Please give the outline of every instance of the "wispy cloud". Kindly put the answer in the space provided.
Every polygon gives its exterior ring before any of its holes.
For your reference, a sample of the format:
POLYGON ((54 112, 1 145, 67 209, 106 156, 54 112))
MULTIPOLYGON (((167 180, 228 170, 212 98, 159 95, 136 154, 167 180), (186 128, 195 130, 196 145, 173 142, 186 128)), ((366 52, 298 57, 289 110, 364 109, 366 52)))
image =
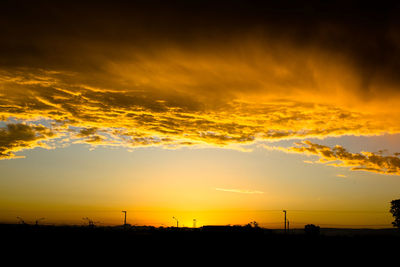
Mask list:
POLYGON ((262 194, 265 192, 252 190, 235 189, 218 188, 215 188, 215 190, 219 191, 228 192, 244 194, 262 194))
MULTIPOLYGON (((298 146, 288 147, 272 147, 264 146, 266 149, 270 149, 282 151, 289 153, 299 153, 307 155, 315 155, 319 157, 319 160, 314 162, 336 167, 348 167, 354 171, 367 171, 390 175, 400 175, 400 153, 395 153, 392 155, 386 156, 382 155, 382 151, 373 153, 374 152, 367 152, 363 151, 359 153, 352 153, 348 151, 343 147, 338 145, 331 147, 318 144, 307 141, 303 141, 295 144, 298 146)), ((344 177, 346 176, 338 174, 339 177, 344 177)))

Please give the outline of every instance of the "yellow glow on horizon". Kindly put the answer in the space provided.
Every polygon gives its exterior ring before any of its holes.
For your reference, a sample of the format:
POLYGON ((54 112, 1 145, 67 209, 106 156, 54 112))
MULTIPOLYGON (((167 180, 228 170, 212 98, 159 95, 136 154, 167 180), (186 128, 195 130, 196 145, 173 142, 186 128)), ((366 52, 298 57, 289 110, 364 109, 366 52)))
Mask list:
MULTIPOLYGON (((127 223, 133 226, 176 227, 176 221, 173 217, 179 220, 179 227, 193 227, 193 220, 196 219, 196 227, 201 227, 207 225, 244 225, 256 221, 262 228, 279 229, 283 229, 283 215, 282 210, 201 210, 194 211, 149 209, 142 210, 127 210, 127 223)), ((388 212, 380 211, 341 211, 329 210, 325 211, 311 210, 306 211, 288 210, 288 218, 292 228, 304 228, 304 225, 312 223, 325 227, 346 228, 346 227, 365 228, 391 228, 392 215, 388 212)), ((53 209, 42 210, 33 210, 22 214, 18 210, 6 213, 2 222, 17 223, 16 214, 29 224, 34 224, 35 220, 41 217, 46 218, 40 223, 48 225, 51 224, 61 225, 65 224, 74 225, 84 225, 88 222, 82 219, 87 217, 93 221, 98 226, 112 226, 123 225, 124 218, 122 213, 116 209, 105 210, 101 211, 95 209, 91 210, 80 210, 75 207, 72 209, 66 209, 61 213, 53 209)))

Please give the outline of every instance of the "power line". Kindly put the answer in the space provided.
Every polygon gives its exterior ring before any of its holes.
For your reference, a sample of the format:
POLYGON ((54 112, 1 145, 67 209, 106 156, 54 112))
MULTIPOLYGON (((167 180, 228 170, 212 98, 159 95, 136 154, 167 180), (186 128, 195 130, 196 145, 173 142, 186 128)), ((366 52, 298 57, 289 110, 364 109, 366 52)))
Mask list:
MULTIPOLYGON (((345 226, 364 227, 370 227, 387 226, 393 226, 390 224, 343 224, 325 223, 317 223, 318 225, 333 226, 345 226)), ((278 225, 282 223, 280 222, 261 222, 258 224, 263 225, 278 225)), ((311 223, 309 222, 293 222, 289 223, 293 226, 294 225, 305 225, 311 223)))
MULTIPOLYGON (((299 210, 293 209, 295 210, 287 209, 285 210, 287 211, 299 213, 297 212, 305 212, 309 213, 314 212, 335 213, 391 213, 387 210, 388 211, 380 210, 299 210)), ((238 212, 282 212, 282 210, 248 210, 246 211, 235 211, 238 212)), ((229 212, 236 212, 234 211, 226 211, 229 212)))

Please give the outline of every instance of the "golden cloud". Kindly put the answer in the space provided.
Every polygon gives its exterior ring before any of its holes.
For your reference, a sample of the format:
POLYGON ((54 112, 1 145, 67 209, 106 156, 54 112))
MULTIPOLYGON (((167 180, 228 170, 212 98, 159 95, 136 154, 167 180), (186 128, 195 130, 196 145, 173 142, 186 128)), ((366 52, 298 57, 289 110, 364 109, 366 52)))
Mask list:
MULTIPOLYGON (((63 146, 69 143, 85 143, 94 146, 125 146, 131 148, 147 146, 174 148, 185 146, 206 146, 229 147, 264 140, 296 139, 348 135, 372 135, 400 132, 400 82, 397 76, 400 41, 395 20, 376 20, 358 9, 349 11, 350 17, 343 16, 342 9, 335 10, 326 18, 315 17, 318 12, 303 13, 284 12, 277 7, 257 7, 238 3, 228 10, 224 6, 209 2, 210 8, 192 9, 177 3, 174 8, 167 5, 142 5, 121 3, 77 6, 64 3, 54 9, 48 4, 32 9, 29 3, 4 6, 0 22, 0 30, 8 34, 0 35, 0 120, 37 124, 44 120, 51 123, 51 131, 61 137, 58 142, 63 146), (237 16, 245 18, 238 24, 237 16), (75 14, 72 19, 67 14, 75 14), (365 27, 369 23, 375 27, 365 27), (87 14, 96 14, 95 18, 87 14)), ((19 146, 8 146, 7 153, 20 150, 19 146)), ((42 139, 50 139, 50 136, 42 134, 42 139)))
POLYGON ((25 149, 29 149, 37 147, 47 147, 45 143, 41 143, 41 141, 50 138, 54 137, 54 134, 48 129, 42 126, 37 126, 22 124, 7 124, 5 128, 0 128, 0 159, 20 158, 13 153, 25 149))
MULTIPOLYGON (((229 78, 216 78, 208 95, 190 88, 196 84, 201 88, 204 79, 191 71, 188 65, 189 69, 181 68, 182 76, 186 75, 186 79, 191 80, 190 85, 185 87, 180 81, 172 79, 164 86, 160 83, 150 84, 150 76, 144 91, 128 86, 124 89, 106 88, 102 87, 96 88, 91 84, 82 84, 80 74, 64 74, 60 72, 28 69, 12 70, 3 70, 0 74, 0 83, 1 93, 7 97, 0 98, 0 116, 6 120, 10 118, 21 121, 38 121, 45 119, 53 122, 53 131, 63 133, 70 128, 71 139, 85 139, 78 141, 93 145, 117 145, 130 147, 149 146, 178 147, 182 146, 205 145, 225 147, 236 144, 246 144, 261 140, 272 140, 349 135, 368 135, 386 133, 398 133, 400 129, 395 109, 391 109, 392 115, 385 113, 385 109, 376 110, 373 106, 369 109, 364 107, 356 108, 356 104, 351 108, 330 104, 330 98, 324 103, 320 98, 324 95, 329 95, 328 91, 320 91, 317 98, 298 96, 297 91, 287 92, 286 98, 271 98, 269 90, 264 93, 257 88, 246 97, 239 93, 239 89, 230 91, 231 97, 221 97, 213 95, 213 91, 229 90, 229 86, 224 84, 229 78), (259 101, 250 94, 259 94, 259 101), (168 88, 180 88, 180 92, 168 88)), ((151 70, 141 72, 142 79, 151 75, 157 79, 158 72, 151 70)), ((223 71, 223 67, 213 68, 210 64, 207 68, 208 74, 223 71)), ((261 78, 253 78, 249 76, 252 81, 264 82, 261 78)), ((307 87, 298 90, 304 94, 307 92, 307 87)), ((170 75, 178 75, 174 67, 170 75)), ((159 75, 167 75, 163 69, 159 75)), ((229 76, 237 77, 237 73, 229 76)), ((116 83, 119 88, 123 85, 116 83)), ((253 72, 260 72, 254 68, 253 72)), ((234 84, 234 80, 228 83, 234 84)))
MULTIPOLYGON (((400 175, 400 158, 398 152, 393 155, 385 156, 380 152, 376 153, 369 152, 351 153, 341 146, 330 147, 313 143, 309 141, 304 141, 296 144, 300 146, 287 148, 287 152, 304 153, 312 155, 316 155, 320 157, 319 162, 327 165, 339 167, 349 167, 353 170, 369 171, 383 174, 396 175, 400 175)), ((341 177, 346 177, 343 175, 337 175, 341 177)))

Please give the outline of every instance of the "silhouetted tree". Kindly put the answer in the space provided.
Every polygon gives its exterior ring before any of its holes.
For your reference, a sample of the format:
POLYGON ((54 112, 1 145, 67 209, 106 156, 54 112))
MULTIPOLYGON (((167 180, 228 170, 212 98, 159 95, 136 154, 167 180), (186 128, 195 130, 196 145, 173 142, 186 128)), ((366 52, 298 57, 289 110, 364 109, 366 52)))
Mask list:
POLYGON ((320 227, 318 226, 313 225, 315 224, 309 224, 305 226, 304 230, 307 235, 314 236, 318 236, 320 233, 320 227))
POLYGON ((20 222, 22 225, 27 225, 27 224, 21 217, 17 217, 17 218, 20 222))
POLYGON ((83 218, 82 219, 88 222, 88 227, 90 228, 94 228, 95 227, 95 223, 99 223, 97 222, 95 222, 87 217, 83 218))
POLYGON ((395 228, 396 227, 400 228, 400 199, 396 199, 398 200, 392 200, 391 202, 391 206, 390 211, 392 214, 394 218, 394 222, 393 220, 392 224, 395 228))
POLYGON ((251 222, 246 225, 245 226, 245 227, 250 228, 259 228, 259 224, 255 221, 253 221, 251 222))

